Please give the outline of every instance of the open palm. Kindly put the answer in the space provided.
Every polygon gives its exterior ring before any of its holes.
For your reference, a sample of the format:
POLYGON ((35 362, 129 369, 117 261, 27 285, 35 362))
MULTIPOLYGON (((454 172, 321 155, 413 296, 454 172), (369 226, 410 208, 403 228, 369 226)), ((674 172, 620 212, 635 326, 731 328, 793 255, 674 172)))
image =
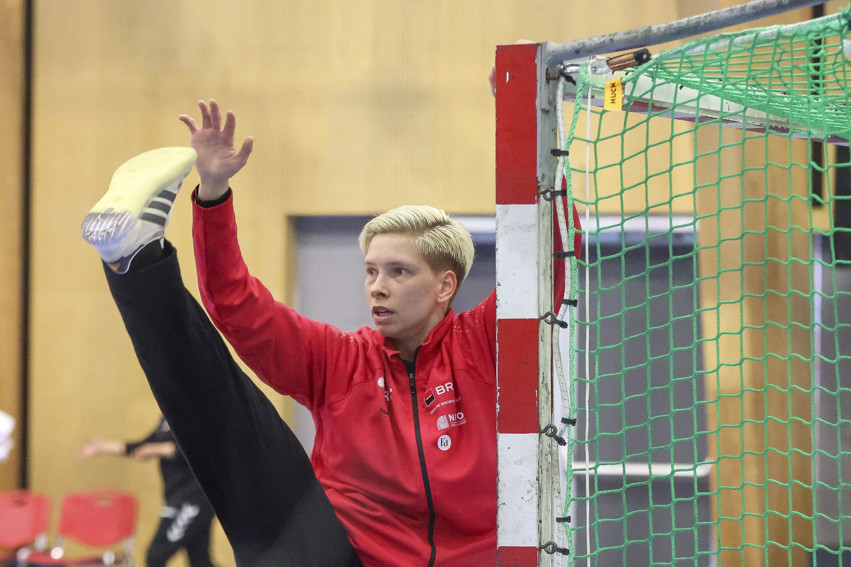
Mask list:
POLYGON ((245 165, 253 147, 253 137, 246 138, 238 151, 234 145, 234 138, 236 122, 233 112, 227 111, 223 123, 221 112, 217 102, 211 99, 208 103, 202 100, 198 104, 201 111, 202 122, 200 128, 193 118, 184 114, 178 117, 189 128, 191 135, 191 146, 197 151, 196 169, 203 184, 207 183, 213 185, 227 184, 227 180, 237 173, 245 165))

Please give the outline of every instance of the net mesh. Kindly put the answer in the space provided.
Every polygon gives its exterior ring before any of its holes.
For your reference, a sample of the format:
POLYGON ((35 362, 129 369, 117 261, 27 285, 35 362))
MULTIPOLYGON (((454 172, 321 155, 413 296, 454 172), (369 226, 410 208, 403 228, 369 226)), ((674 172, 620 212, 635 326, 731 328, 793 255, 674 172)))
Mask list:
MULTIPOLYGON (((850 17, 847 11, 840 15, 812 20, 800 25, 768 27, 696 41, 656 57, 648 64, 629 74, 626 80, 635 86, 641 77, 651 78, 651 85, 661 81, 675 83, 702 97, 715 96, 722 100, 739 105, 750 114, 749 121, 760 121, 765 114, 792 128, 796 133, 821 137, 836 136, 847 140, 851 132, 848 103, 849 72, 847 61, 851 47, 845 40, 850 17)), ((645 98, 651 94, 638 87, 631 92, 631 98, 645 98)), ((689 103, 687 94, 677 104, 689 103)))
POLYGON ((657 55, 645 65, 623 73, 623 109, 605 110, 595 96, 612 75, 598 76, 600 61, 588 61, 576 74, 576 101, 566 105, 559 145, 567 151, 558 168, 567 180, 567 211, 574 203, 584 215, 585 252, 571 269, 569 295, 579 301, 572 314, 569 364, 574 371, 562 387, 566 414, 577 419, 568 439, 566 532, 574 565, 833 565, 851 542, 851 477, 843 465, 851 462, 851 365, 851 271, 848 147, 815 142, 850 138, 848 11, 801 24, 750 30, 698 40, 657 55))

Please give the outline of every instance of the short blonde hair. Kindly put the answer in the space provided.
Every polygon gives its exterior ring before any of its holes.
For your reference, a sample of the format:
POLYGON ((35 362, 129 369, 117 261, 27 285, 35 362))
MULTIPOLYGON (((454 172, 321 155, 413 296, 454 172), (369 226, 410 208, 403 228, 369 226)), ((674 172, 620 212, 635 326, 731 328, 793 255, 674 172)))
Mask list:
POLYGON ((460 223, 454 220, 443 210, 425 205, 405 205, 388 211, 371 219, 363 228, 357 242, 365 255, 370 243, 375 236, 381 234, 401 234, 411 236, 425 260, 435 272, 448 268, 456 274, 459 287, 471 269, 474 258, 474 245, 469 231, 460 223))

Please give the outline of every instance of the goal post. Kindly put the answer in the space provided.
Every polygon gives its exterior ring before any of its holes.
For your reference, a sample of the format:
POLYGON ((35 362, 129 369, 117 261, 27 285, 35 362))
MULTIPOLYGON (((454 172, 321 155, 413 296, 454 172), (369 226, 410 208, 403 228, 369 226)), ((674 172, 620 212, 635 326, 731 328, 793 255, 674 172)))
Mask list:
MULTIPOLYGON (((496 54, 498 564, 508 566, 662 564, 767 566, 805 563, 823 552, 840 557, 851 545, 851 479, 841 471, 851 459, 851 437, 842 436, 849 423, 840 408, 851 399, 851 348, 844 346, 841 321, 851 318, 851 278, 844 278, 851 256, 841 245, 851 231, 851 220, 836 215, 851 198, 847 149, 851 126, 849 10, 810 22, 720 34, 660 53, 640 55, 625 69, 612 69, 616 62, 584 43, 499 45, 496 54), (553 302, 553 225, 562 224, 562 238, 579 229, 564 212, 575 204, 583 215, 584 255, 565 270, 567 289, 562 305, 553 302), (658 272, 667 290, 656 291, 658 272), (617 89, 616 101, 607 101, 609 89, 617 89)), ((748 4, 778 13, 817 2, 761 1, 748 4)))
POLYGON ((554 533, 552 508, 542 512, 540 494, 552 494, 550 483, 558 481, 557 455, 551 445, 539 443, 542 413, 550 408, 548 354, 552 342, 538 314, 552 311, 551 263, 546 259, 551 249, 551 208, 539 200, 539 134, 537 101, 539 97, 539 44, 497 47, 495 70, 496 93, 496 182, 497 228, 496 255, 497 287, 497 355, 498 403, 497 422, 498 473, 498 565, 537 566, 542 534, 554 533))

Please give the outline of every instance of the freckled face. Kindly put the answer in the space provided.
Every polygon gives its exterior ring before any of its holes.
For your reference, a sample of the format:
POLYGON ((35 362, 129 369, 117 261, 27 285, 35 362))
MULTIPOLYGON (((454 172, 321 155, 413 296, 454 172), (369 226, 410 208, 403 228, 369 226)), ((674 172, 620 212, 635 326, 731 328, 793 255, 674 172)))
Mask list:
POLYGON ((381 234, 374 237, 370 243, 364 261, 366 270, 365 293, 376 329, 384 336, 392 340, 405 359, 411 360, 416 349, 444 316, 455 288, 455 275, 452 271, 434 272, 425 260, 410 236, 399 234, 381 234))

